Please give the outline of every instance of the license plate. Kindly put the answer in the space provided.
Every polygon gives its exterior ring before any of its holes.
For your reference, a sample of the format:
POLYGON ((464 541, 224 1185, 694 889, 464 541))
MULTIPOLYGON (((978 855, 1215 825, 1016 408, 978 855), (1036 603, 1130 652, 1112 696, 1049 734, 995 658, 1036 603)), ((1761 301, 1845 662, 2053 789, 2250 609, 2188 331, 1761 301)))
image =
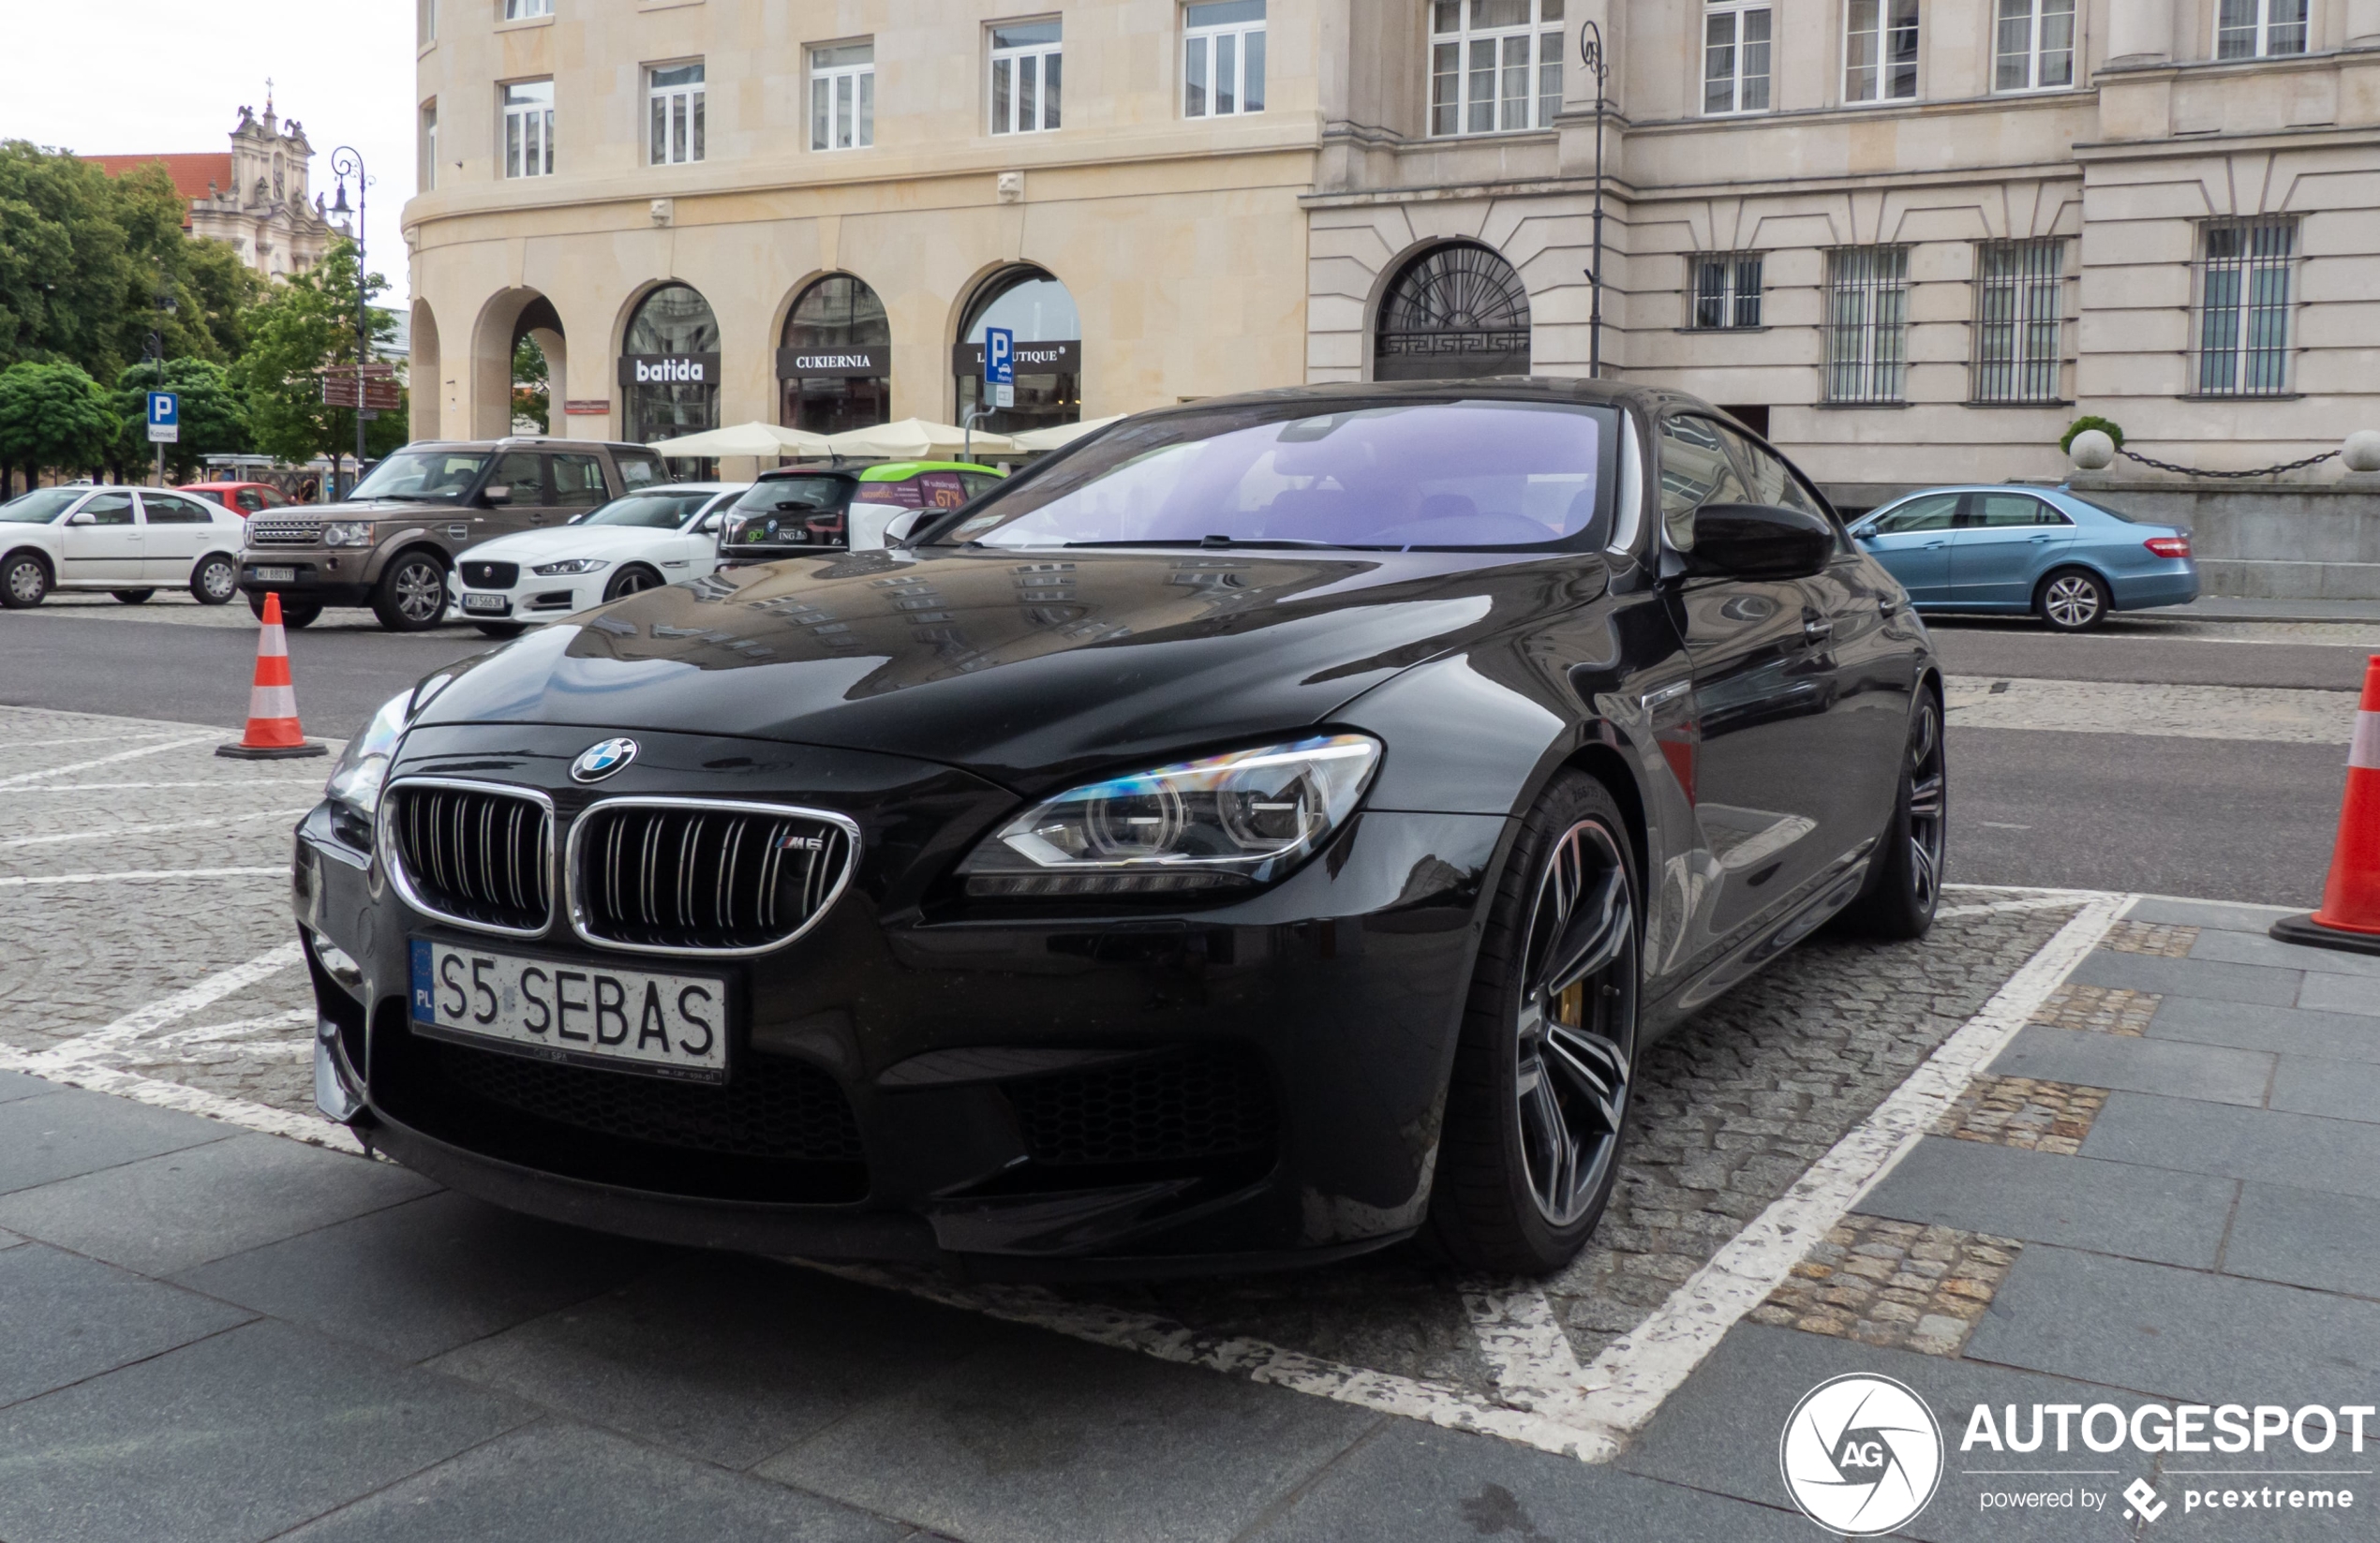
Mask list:
POLYGON ((295 583, 296 570, 292 567, 257 567, 252 570, 255 581, 260 583, 295 583))
POLYGON ((462 609, 469 613, 508 614, 511 608, 511 601, 505 596, 466 592, 462 598, 462 609))
POLYGON ((410 1018, 422 1034, 556 1061, 714 1084, 727 1080, 725 982, 716 977, 651 972, 519 957, 418 937, 410 940, 410 1018))

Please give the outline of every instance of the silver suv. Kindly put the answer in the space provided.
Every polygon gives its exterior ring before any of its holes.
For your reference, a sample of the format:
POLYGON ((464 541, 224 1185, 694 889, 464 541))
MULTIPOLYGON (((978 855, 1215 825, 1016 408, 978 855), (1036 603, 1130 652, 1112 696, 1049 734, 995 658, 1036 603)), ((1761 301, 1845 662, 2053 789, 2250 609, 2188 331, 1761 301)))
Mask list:
POLYGON ((329 606, 369 606, 386 630, 417 632, 439 625, 446 610, 448 576, 463 550, 498 536, 566 523, 622 493, 668 481, 661 457, 641 444, 515 437, 494 440, 414 442, 386 456, 364 478, 345 503, 262 511, 247 520, 239 585, 260 616, 267 594, 278 594, 285 624, 303 628, 329 606))

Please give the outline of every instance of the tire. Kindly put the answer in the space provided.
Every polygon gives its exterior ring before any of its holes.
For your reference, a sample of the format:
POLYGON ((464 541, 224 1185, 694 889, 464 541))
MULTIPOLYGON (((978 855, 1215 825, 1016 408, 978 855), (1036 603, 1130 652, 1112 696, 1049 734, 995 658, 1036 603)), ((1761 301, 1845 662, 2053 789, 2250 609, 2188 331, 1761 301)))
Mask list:
POLYGON ((238 566, 230 558, 218 554, 203 557, 194 568, 189 582, 189 590, 195 600, 202 605, 225 605, 238 594, 238 566))
POLYGON ((638 564, 631 564, 621 569, 606 585, 602 600, 607 602, 647 589, 662 586, 664 582, 656 571, 638 564))
POLYGON ((1929 931, 1939 902, 1946 858, 1947 777, 1940 703, 1930 690, 1921 693, 1897 779, 1895 803, 1865 890, 1841 915, 1847 929, 1874 938, 1902 941, 1920 939, 1929 931))
POLYGON ((401 554, 388 564, 375 588, 371 604, 382 629, 394 632, 418 632, 434 629, 442 622, 447 606, 446 571, 442 564, 427 552, 420 549, 401 554))
POLYGON ((2063 632, 2080 632, 2099 626, 2112 608, 2112 596, 2104 579, 2087 570, 2073 568, 2055 571, 2045 579, 2035 600, 2035 613, 2051 631, 2063 632))
POLYGON ((18 552, 0 563, 0 605, 12 610, 37 607, 49 593, 52 580, 48 565, 41 557, 31 552, 18 552))
POLYGON ((518 637, 528 630, 526 624, 483 621, 474 623, 476 629, 490 638, 507 640, 518 637))
POLYGON ((136 605, 144 603, 154 597, 156 590, 149 588, 123 589, 111 591, 112 597, 123 603, 136 605))
MULTIPOLYGON (((319 618, 323 608, 319 604, 303 604, 284 601, 280 609, 285 629, 293 630, 305 628, 319 618)), ((248 602, 252 613, 260 622, 263 618, 265 604, 263 596, 249 594, 248 602)))
POLYGON ((1624 815, 1602 782, 1567 771, 1556 779, 1523 823, 1495 895, 1474 972, 1450 1078, 1429 1223, 1437 1244, 1463 1269, 1497 1274, 1542 1275, 1566 1266, 1594 1231, 1614 1190, 1637 1043, 1642 898, 1624 815), (1528 990, 1531 976, 1547 976, 1565 957, 1585 971, 1562 991, 1528 990))

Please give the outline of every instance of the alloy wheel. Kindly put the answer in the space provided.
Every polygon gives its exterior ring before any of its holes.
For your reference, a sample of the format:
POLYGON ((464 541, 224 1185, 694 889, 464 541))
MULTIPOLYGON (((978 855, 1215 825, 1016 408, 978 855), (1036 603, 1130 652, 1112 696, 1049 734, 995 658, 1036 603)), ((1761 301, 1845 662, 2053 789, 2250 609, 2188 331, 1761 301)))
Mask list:
POLYGON ((2064 629, 2076 630, 2088 627, 2099 616, 2101 602, 2097 585, 2082 574, 2067 573, 2055 577, 2044 592, 2044 609, 2053 622, 2064 629))
POLYGON ((1540 1214, 1557 1227, 1574 1222, 1593 1204, 1614 1160, 1628 1103, 1633 1053, 1637 965, 1636 925, 1624 857, 1609 828, 1591 819, 1574 824, 1555 842, 1541 872, 1528 931, 1517 1026, 1515 1093, 1527 1184, 1540 1214))
POLYGON ((438 618, 443 612, 446 598, 444 575, 435 563, 423 560, 406 564, 395 576, 394 589, 396 607, 408 620, 419 624, 426 624, 438 618))
POLYGON ((1910 874, 1918 911, 1930 912, 1941 883, 1946 831, 1946 766, 1938 706, 1929 697, 1922 703, 1911 731, 1907 773, 1910 780, 1908 838, 1910 845, 1910 874))
POLYGON ((641 568, 630 568, 618 574, 610 586, 609 598, 620 598, 660 586, 659 577, 641 568))

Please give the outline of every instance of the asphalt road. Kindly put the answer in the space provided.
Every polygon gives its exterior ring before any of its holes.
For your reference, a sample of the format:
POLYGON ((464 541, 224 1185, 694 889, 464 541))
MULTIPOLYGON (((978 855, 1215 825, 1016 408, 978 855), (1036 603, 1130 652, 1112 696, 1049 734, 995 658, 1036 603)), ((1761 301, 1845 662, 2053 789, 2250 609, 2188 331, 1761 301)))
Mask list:
MULTIPOLYGON (((2119 699, 2102 734, 1952 726, 1951 879, 1965 883, 2109 889, 2311 907, 2320 898, 2343 779, 2343 746, 2264 740, 2124 732, 2119 699)), ((245 721, 255 631, 233 612, 153 602, 140 613, 78 599, 32 613, 0 613, 0 704, 238 727, 245 721)), ((1956 621, 1934 626, 1938 646, 1954 677, 2105 682, 2118 698, 2160 685, 2354 691, 2380 626, 2188 623, 2122 617, 2104 632, 2077 637, 2052 636, 2027 621, 1956 621)), ((309 734, 341 738, 357 731, 383 700, 440 665, 492 645, 467 627, 417 635, 384 634, 362 613, 336 613, 289 637, 302 720, 309 734)))

